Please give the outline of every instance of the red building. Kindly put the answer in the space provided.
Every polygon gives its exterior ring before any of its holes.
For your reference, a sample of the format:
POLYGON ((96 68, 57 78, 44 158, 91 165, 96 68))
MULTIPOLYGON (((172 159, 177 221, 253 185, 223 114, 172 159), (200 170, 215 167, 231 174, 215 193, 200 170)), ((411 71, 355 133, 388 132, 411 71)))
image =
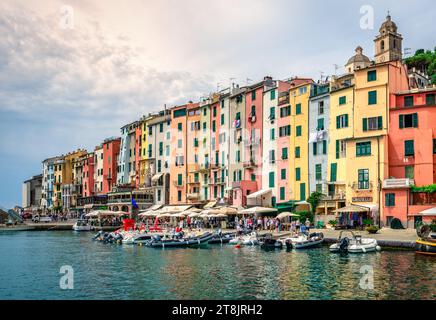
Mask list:
POLYGON ((83 181, 82 196, 85 197, 89 197, 94 195, 94 153, 89 153, 84 163, 83 170, 83 181))
POLYGON ((383 182, 383 214, 386 218, 388 226, 393 217, 401 220, 404 227, 414 227, 419 221, 431 222, 436 216, 422 211, 436 207, 436 192, 430 193, 421 192, 420 187, 436 184, 436 105, 435 100, 436 88, 431 89, 413 90, 396 94, 389 110, 389 126, 388 143, 389 165, 389 178, 383 182))
POLYGON ((112 191, 112 187, 116 184, 117 176, 117 161, 120 150, 120 146, 121 140, 120 138, 109 138, 104 141, 102 145, 103 149, 103 186, 102 193, 105 194, 112 191))

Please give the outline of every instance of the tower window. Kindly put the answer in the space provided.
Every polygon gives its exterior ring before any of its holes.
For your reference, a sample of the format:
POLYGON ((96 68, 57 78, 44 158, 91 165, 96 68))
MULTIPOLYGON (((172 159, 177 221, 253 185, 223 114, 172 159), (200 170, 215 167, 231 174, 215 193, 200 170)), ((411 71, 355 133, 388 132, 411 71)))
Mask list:
POLYGON ((384 40, 382 40, 381 43, 381 50, 384 50, 385 49, 384 40))

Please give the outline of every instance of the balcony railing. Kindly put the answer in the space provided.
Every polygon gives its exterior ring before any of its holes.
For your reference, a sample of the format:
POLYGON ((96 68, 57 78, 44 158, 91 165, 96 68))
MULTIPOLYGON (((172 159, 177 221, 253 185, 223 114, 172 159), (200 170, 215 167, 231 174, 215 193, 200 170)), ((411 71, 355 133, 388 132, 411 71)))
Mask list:
POLYGON ((383 182, 383 187, 384 189, 388 189, 393 188, 391 189, 400 188, 408 188, 414 185, 414 181, 413 179, 405 178, 401 178, 395 179, 397 178, 393 178, 391 179, 385 179, 383 182))
POLYGON ((372 191, 373 189, 373 183, 369 181, 365 181, 363 182, 353 182, 352 185, 352 189, 359 191, 372 191))
POLYGON ((250 161, 246 161, 243 163, 243 167, 245 168, 249 168, 257 166, 256 165, 254 161, 255 160, 248 160, 250 161))

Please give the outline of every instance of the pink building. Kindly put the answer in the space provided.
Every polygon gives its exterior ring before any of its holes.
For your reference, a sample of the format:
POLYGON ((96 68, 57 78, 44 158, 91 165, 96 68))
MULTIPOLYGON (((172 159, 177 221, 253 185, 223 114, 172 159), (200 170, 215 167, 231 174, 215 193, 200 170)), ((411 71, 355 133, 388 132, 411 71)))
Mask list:
POLYGON ((388 137, 389 165, 389 178, 383 182, 383 214, 388 225, 393 218, 399 218, 405 227, 412 227, 420 221, 430 222, 436 218, 434 214, 421 213, 425 210, 436 207, 436 193, 417 192, 416 187, 428 186, 436 183, 436 107, 435 100, 436 88, 417 91, 413 90, 399 93, 394 96, 394 100, 389 111, 389 133, 388 137))
POLYGON ((102 193, 105 194, 112 191, 112 187, 115 185, 117 178, 117 161, 120 150, 121 138, 110 138, 112 139, 107 139, 102 143, 103 149, 103 188, 102 193))
POLYGON ((82 196, 85 197, 89 197, 94 195, 94 155, 93 153, 89 153, 86 158, 83 168, 83 177, 82 196))

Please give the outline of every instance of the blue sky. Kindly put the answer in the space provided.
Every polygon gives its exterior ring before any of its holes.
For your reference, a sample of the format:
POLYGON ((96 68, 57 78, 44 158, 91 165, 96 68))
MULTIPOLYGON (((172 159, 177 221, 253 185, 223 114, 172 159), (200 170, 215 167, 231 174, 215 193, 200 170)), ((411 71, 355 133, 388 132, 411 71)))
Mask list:
POLYGON ((267 75, 282 79, 292 76, 307 76, 319 79, 321 72, 325 75, 335 74, 334 63, 342 68, 358 44, 364 48, 364 53, 370 57, 374 55, 373 40, 389 9, 404 39, 403 46, 414 51, 420 48, 433 49, 436 45, 434 19, 436 4, 433 0, 423 1, 336 1, 236 0, 212 1, 195 0, 137 1, 95 1, 73 0, 68 2, 53 0, 40 1, 6 0, 0 4, 0 168, 0 205, 8 207, 21 203, 21 182, 34 174, 40 173, 43 159, 83 147, 91 150, 106 137, 119 135, 119 127, 147 113, 160 109, 165 103, 169 106, 191 100, 228 85, 231 80, 244 85, 248 79, 258 80, 267 75), (361 5, 370 5, 374 10, 374 30, 360 29, 361 5), (73 29, 62 27, 63 7, 66 3, 74 10, 73 29))

